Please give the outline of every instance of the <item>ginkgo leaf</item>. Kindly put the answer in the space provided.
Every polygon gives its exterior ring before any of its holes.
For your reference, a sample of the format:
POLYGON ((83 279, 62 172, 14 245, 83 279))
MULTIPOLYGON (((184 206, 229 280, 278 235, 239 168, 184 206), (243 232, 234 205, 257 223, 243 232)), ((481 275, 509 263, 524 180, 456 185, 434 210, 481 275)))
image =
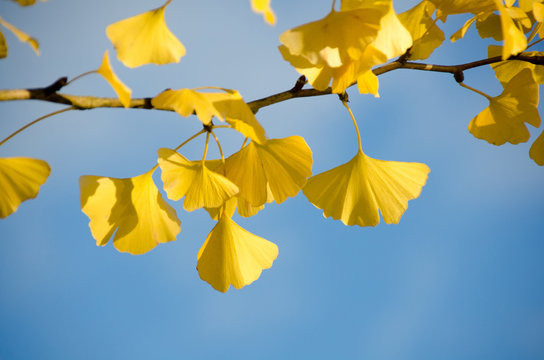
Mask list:
POLYGON ((202 207, 213 208, 217 208, 221 206, 229 199, 238 193, 238 188, 235 184, 225 177, 209 169, 203 161, 190 161, 178 153, 170 149, 162 148, 158 152, 159 157, 158 162, 162 172, 161 176, 168 198, 174 200, 178 200, 185 196, 184 205, 184 209, 188 211, 192 211, 202 207))
POLYGON ((97 73, 103 76, 108 82, 112 87, 118 96, 119 99, 125 108, 128 108, 130 105, 131 93, 131 89, 126 86, 116 75, 113 71, 110 64, 108 55, 108 51, 106 50, 101 64, 97 71, 97 73))
POLYGON ((532 9, 535 20, 540 23, 544 22, 544 3, 533 2, 535 3, 532 4, 532 9))
POLYGON ((466 21, 460 29, 453 33, 450 37, 451 42, 454 42, 458 40, 463 38, 470 27, 477 19, 476 15, 466 21))
POLYGON ((379 86, 379 82, 378 77, 371 71, 373 70, 369 70, 357 77, 357 81, 359 92, 363 94, 371 94, 378 98, 380 97, 378 92, 379 86))
POLYGON ((145 253, 151 250, 158 244, 176 240, 177 235, 180 231, 180 221, 177 217, 175 210, 162 198, 152 179, 153 170, 132 178, 116 178, 93 176, 81 176, 79 181, 81 205, 82 210, 90 219, 89 226, 98 246, 105 246, 113 235, 113 245, 119 252, 126 252, 136 255, 145 253))
POLYGON ((543 166, 544 166, 544 130, 540 135, 533 143, 531 147, 529 152, 530 158, 534 160, 538 165, 543 166))
POLYGON ((376 226, 379 222, 379 210, 386 223, 398 223, 408 206, 408 201, 418 197, 422 188, 425 184, 430 170, 425 164, 379 160, 368 157, 360 150, 349 162, 310 178, 303 189, 303 193, 314 206, 323 210, 323 216, 342 221, 345 225, 376 226))
POLYGON ((250 205, 257 207, 264 205, 269 197, 268 190, 272 194, 272 198, 278 203, 282 203, 289 197, 295 196, 305 184, 308 177, 311 176, 312 154, 304 139, 298 136, 293 136, 281 139, 270 139, 261 145, 252 142, 236 153, 227 158, 225 164, 225 175, 240 188, 239 196, 248 201, 250 205))
POLYGON ((258 13, 263 15, 265 19, 268 24, 273 25, 276 23, 276 17, 270 5, 270 0, 251 0, 251 6, 254 12, 258 13))
MULTIPOLYGON (((225 202, 223 206, 218 208, 205 208, 205 209, 213 220, 218 220, 223 213, 227 216, 232 217, 235 211, 238 210, 238 214, 243 217, 247 218, 256 215, 260 210, 264 209, 264 205, 259 206, 255 206, 251 205, 248 201, 237 195, 238 196, 234 196, 225 202)), ((266 202, 272 202, 273 198, 270 197, 266 202)))
POLYGON ((207 92, 188 89, 179 89, 177 90, 166 90, 161 93, 152 100, 152 105, 156 108, 171 110, 175 111, 182 116, 188 116, 195 113, 204 125, 209 125, 214 116, 221 120, 229 123, 238 131, 244 135, 259 143, 266 141, 265 131, 255 117, 253 113, 238 91, 227 89, 221 89, 221 92, 207 92))
POLYGON ((40 53, 38 41, 34 38, 19 29, 11 24, 7 22, 0 17, 0 24, 10 31, 22 42, 29 44, 37 55, 41 54, 40 53))
POLYGON ((0 158, 0 218, 5 218, 17 210, 18 207, 22 202, 36 197, 39 191, 40 186, 44 184, 50 173, 50 168, 46 161, 31 158, 21 157, 15 157, 11 158, 0 158))
POLYGON ((125 19, 110 25, 106 29, 106 34, 116 49, 118 59, 126 66, 132 68, 151 63, 160 65, 175 62, 179 62, 180 58, 185 55, 185 49, 181 42, 172 34, 165 23, 164 14, 165 8, 171 0, 169 0, 162 6, 156 9, 125 19))
POLYGON ((524 69, 506 84, 502 93, 498 97, 489 98, 489 106, 472 119, 467 129, 477 138, 485 140, 494 145, 501 145, 507 142, 514 144, 525 142, 529 139, 530 135, 525 123, 528 123, 539 128, 541 120, 537 110, 538 100, 538 86, 534 80, 530 69, 524 69))
POLYGON ((497 41, 503 41, 504 37, 503 36, 500 16, 495 14, 489 14, 486 19, 480 20, 476 23, 476 27, 481 38, 492 38, 497 41))
POLYGON ((488 12, 496 10, 497 8, 494 0, 480 0, 476 1, 472 0, 429 0, 436 5, 439 18, 445 20, 448 15, 458 14, 469 13, 477 14, 483 12, 488 12))
MULTIPOLYGON (((525 69, 529 69, 532 73, 535 80, 538 84, 544 84, 544 66, 540 65, 536 65, 525 61, 515 60, 509 60, 491 64, 497 78, 501 83, 504 86, 515 76, 525 69)), ((502 56, 502 46, 489 45, 488 50, 488 57, 502 56)), ((529 56, 543 56, 544 52, 525 52, 523 53, 529 56)))
POLYGON ((200 278, 208 283, 215 289, 225 293, 232 284, 238 290, 258 279, 263 269, 270 268, 278 255, 278 247, 273 243, 253 234, 242 228, 227 216, 223 216, 209 234, 199 252, 197 256, 197 268, 200 278))
MULTIPOLYGON (((343 79, 342 83, 350 83, 354 81, 359 73, 367 70, 374 66, 375 62, 366 61, 353 64, 357 60, 361 59, 366 49, 377 37, 381 19, 390 9, 390 1, 386 0, 373 1, 368 7, 338 12, 333 10, 323 19, 302 25, 287 31, 280 35, 280 41, 283 45, 279 49, 285 60, 291 63, 298 71, 307 76, 311 84, 317 89, 327 88, 331 80, 335 80, 340 76, 350 75, 349 80, 343 79), (340 74, 334 74, 337 70, 340 74)), ((336 85, 336 92, 343 92, 344 89, 336 85)), ((368 58, 374 61, 374 56, 368 58)))
POLYGON ((417 60, 422 60, 427 58, 431 55, 433 51, 441 45, 445 38, 443 31, 435 23, 431 16, 435 9, 434 4, 428 1, 422 1, 417 5, 410 9, 398 15, 400 20, 405 27, 411 34, 414 43, 410 51, 410 59, 417 60))
POLYGON ((507 9, 502 2, 502 0, 494 0, 498 9, 499 9, 501 25, 504 40, 502 56, 502 59, 505 60, 511 55, 515 55, 525 50, 527 46, 527 40, 522 30, 518 28, 512 19, 507 9))
POLYGON ((0 58, 4 58, 7 57, 8 50, 4 35, 3 34, 1 30, 0 31, 0 58))

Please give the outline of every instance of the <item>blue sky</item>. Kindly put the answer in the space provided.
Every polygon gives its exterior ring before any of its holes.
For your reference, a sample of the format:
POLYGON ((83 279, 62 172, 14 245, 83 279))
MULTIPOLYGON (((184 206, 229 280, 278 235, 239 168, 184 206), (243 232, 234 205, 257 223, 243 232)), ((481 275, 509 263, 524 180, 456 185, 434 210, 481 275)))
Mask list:
MULTIPOLYGON (((132 178, 154 166, 158 147, 174 147, 199 129, 199 120, 171 113, 142 110, 102 109, 61 114, 29 129, 0 147, 0 156, 31 156, 49 161, 53 172, 35 200, 23 203, 15 214, 0 222, 0 359, 82 359, 111 358, 150 359, 278 358, 443 359, 542 359, 544 355, 544 170, 528 158, 529 144, 494 146, 474 138, 466 129, 470 119, 486 106, 486 99, 458 86, 450 75, 402 70, 380 76, 380 99, 350 90, 351 106, 360 125, 365 153, 373 157, 388 160, 425 162, 432 170, 420 197, 412 202, 398 225, 379 224, 376 228, 349 227, 325 217, 300 194, 279 205, 270 205, 256 217, 235 220, 244 228, 279 245, 279 258, 254 284, 222 295, 198 278, 195 256, 214 224, 202 210, 187 214, 180 203, 173 203, 183 226, 177 241, 159 246, 141 257, 119 253, 110 245, 97 248, 88 228, 88 218, 80 211, 78 179, 82 174, 132 178)), ((237 89, 249 101, 291 88, 298 76, 277 50, 279 34, 292 27, 324 16, 330 8, 330 0, 271 1, 279 22, 272 28, 250 10, 249 1, 176 0, 166 10, 167 25, 187 47, 187 55, 177 64, 127 69, 111 55, 112 66, 121 79, 132 88, 134 97, 153 96, 167 88, 215 86, 237 89)), ((8 33, 9 57, 0 62, 0 88, 43 87, 62 76, 72 77, 98 67, 105 50, 114 51, 105 34, 106 25, 161 5, 161 1, 87 1, 50 0, 25 9, 9 1, 0 1, 0 16, 40 39, 42 53, 39 57, 8 33)), ((303 136, 313 151, 315 174, 346 162, 356 153, 356 138, 349 116, 335 96, 292 100, 259 110, 258 117, 270 137, 303 136)), ((44 114, 60 109, 57 105, 33 101, 0 104, 0 138, 44 114)), ((428 62, 453 64, 484 58, 488 42, 478 39, 473 28, 464 40, 441 48, 428 62)), ((98 74, 77 81, 62 91, 72 94, 114 96, 113 90, 98 74)), ((500 85, 489 68, 465 72, 466 83, 494 95, 501 93, 500 85)), ((219 132, 227 153, 239 147, 241 137, 219 132)), ((202 138, 188 146, 183 154, 194 159, 202 156, 202 138)), ((459 16, 443 27, 448 37, 467 18, 459 16)), ((397 11, 407 10, 414 1, 395 1, 397 11)))

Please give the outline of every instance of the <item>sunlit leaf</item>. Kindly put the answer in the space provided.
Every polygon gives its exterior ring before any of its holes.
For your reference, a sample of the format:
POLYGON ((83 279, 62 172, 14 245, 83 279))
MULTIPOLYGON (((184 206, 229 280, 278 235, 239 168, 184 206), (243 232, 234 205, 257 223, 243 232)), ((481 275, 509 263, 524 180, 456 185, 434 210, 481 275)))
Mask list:
MULTIPOLYGON (((317 89, 326 89, 332 80, 337 82, 333 86, 335 92, 342 92, 346 88, 338 84, 338 78, 342 77, 341 84, 350 84, 356 80, 358 74, 367 70, 377 63, 371 61, 361 60, 366 49, 377 37, 381 19, 390 9, 390 1, 384 0, 380 1, 372 1, 370 6, 347 11, 332 11, 323 19, 299 26, 281 34, 280 41, 283 45, 279 48, 285 60, 289 62, 301 73, 307 76, 310 83, 317 89)), ((374 54, 368 60, 374 60, 374 54)), ((388 58, 383 54, 384 62, 388 58)))
POLYGON ((445 38, 443 31, 437 26, 431 16, 435 8, 434 4, 428 1, 422 1, 417 5, 405 12, 399 14, 399 18, 402 23, 411 34, 414 42, 413 46, 410 50, 410 59, 417 60, 422 60, 428 58, 434 50, 441 45, 445 38))
POLYGON ((378 77, 371 71, 373 70, 369 70, 357 77, 357 81, 359 92, 363 94, 371 94, 375 96, 375 97, 379 97, 378 88, 379 90, 379 82, 378 77))
POLYGON ((90 219, 89 226, 98 246, 105 246, 113 235, 113 246, 120 252, 127 252, 135 255, 145 253, 151 250, 158 244, 176 240, 177 235, 180 231, 180 224, 175 211, 161 196, 152 179, 153 170, 132 178, 116 178, 93 176, 80 176, 81 209, 90 219))
POLYGON ((221 206, 229 199, 238 193, 238 187, 227 178, 211 170, 201 161, 190 161, 175 151, 161 147, 158 152, 159 157, 158 161, 161 168, 162 173, 161 177, 168 197, 173 200, 178 200, 185 196, 184 205, 184 209, 188 211, 192 211, 202 207, 213 208, 217 208, 221 206))
POLYGON ((345 225, 376 226, 379 222, 379 210, 386 223, 398 223, 408 206, 408 201, 418 197, 422 188, 425 184, 430 170, 425 164, 379 160, 368 157, 361 150, 349 162, 310 178, 302 191, 312 204, 323 210, 323 216, 342 221, 345 225))
POLYGON ((131 89, 126 86, 116 75, 113 71, 110 64, 108 55, 108 51, 106 50, 101 64, 97 71, 101 75, 105 78, 112 87, 118 96, 122 104, 127 108, 130 106, 131 93, 131 89))
POLYGON ((225 170, 226 176, 240 188, 239 196, 248 201, 251 206, 258 207, 265 204, 269 197, 268 192, 272 193, 272 197, 277 203, 281 203, 289 197, 295 196, 305 184, 307 178, 311 176, 312 154, 304 139, 298 136, 293 136, 281 139, 271 139, 260 145, 252 142, 238 152, 226 159, 225 170))
MULTIPOLYGON (((501 83, 504 86, 515 76, 525 69, 530 69, 535 80, 539 84, 544 84, 544 65, 536 65, 525 61, 515 60, 509 60, 491 64, 497 78, 501 83)), ((502 56, 502 46, 489 45, 488 50, 488 57, 502 56)), ((523 53, 529 56, 543 56, 544 52, 525 52, 523 53)))
POLYGON ((258 13, 263 15, 265 19, 268 24, 273 25, 276 23, 276 17, 271 7, 270 6, 270 0, 251 0, 251 5, 254 12, 258 13))
POLYGON ((496 6, 498 7, 500 15, 501 25, 504 41, 502 56, 502 59, 505 60, 511 55, 515 55, 525 50, 527 46, 527 40, 522 30, 518 28, 512 19, 506 7, 503 5, 502 0, 495 0, 496 6))
POLYGON ((175 62, 179 62, 180 58, 185 54, 185 48, 181 43, 170 31, 165 22, 164 13, 167 3, 158 8, 120 21, 110 25, 106 29, 106 34, 116 49, 118 59, 126 66, 131 68, 152 63, 160 65, 175 62))
POLYGON ((152 105, 156 108, 166 109, 175 111, 182 116, 188 116, 195 113, 203 124, 209 125, 214 116, 231 124, 234 128, 245 136, 259 143, 265 142, 266 138, 265 131, 257 120, 249 107, 244 101, 240 93, 234 90, 224 89, 220 92, 207 92, 189 89, 181 89, 177 90, 168 90, 164 91, 152 99, 152 105))
POLYGON ((450 36, 450 40, 453 42, 463 38, 470 27, 476 20, 478 18, 475 16, 466 21, 462 27, 455 32, 450 36))
POLYGON ((543 166, 544 166, 544 130, 540 135, 533 143, 531 147, 529 152, 530 158, 534 160, 538 165, 543 166))
POLYGON ((45 161, 41 160, 23 157, 15 157, 11 158, 0 158, 0 218, 5 218, 17 210, 18 206, 24 201, 34 198, 38 195, 40 186, 44 184, 50 173, 50 167, 45 161))
POLYGON ((429 0, 434 3, 437 9, 439 17, 444 20, 448 15, 468 13, 477 14, 483 12, 488 12, 496 10, 497 8, 494 0, 480 0, 476 1, 472 0, 429 0))
POLYGON ((36 54, 39 55, 40 53, 38 41, 34 38, 19 29, 11 24, 7 22, 0 17, 0 24, 10 31, 22 42, 24 42, 30 45, 36 54))
POLYGON ((538 100, 538 86, 534 80, 530 69, 525 69, 515 76, 506 84, 502 93, 498 96, 489 99, 489 106, 472 119, 467 129, 477 138, 485 140, 494 145, 501 145, 507 142, 515 144, 529 140, 530 134, 524 123, 528 123, 539 128, 541 120, 537 110, 538 100))
POLYGON ((225 293, 232 284, 238 290, 258 279, 263 269, 270 268, 278 255, 278 249, 276 245, 243 229, 227 216, 223 216, 209 234, 204 244, 197 255, 197 269, 202 280, 206 281, 215 289, 225 293))

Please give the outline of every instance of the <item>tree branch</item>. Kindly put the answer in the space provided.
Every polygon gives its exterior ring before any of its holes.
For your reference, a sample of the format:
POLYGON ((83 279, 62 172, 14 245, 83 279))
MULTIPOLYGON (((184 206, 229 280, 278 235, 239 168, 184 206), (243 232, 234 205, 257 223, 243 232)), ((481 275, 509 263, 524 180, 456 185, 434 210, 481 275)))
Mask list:
MULTIPOLYGON (((80 110, 98 108, 124 108, 123 104, 116 98, 70 95, 57 92, 66 84, 66 78, 61 78, 45 88, 0 90, 0 101, 31 100, 39 100, 68 105, 80 110)), ((503 61, 501 57, 497 56, 472 62, 456 65, 439 65, 405 61, 400 59, 373 69, 373 73, 377 76, 398 69, 405 69, 449 73, 453 74, 457 80, 462 78, 463 71, 503 61)), ((249 102, 247 103, 255 114, 261 108, 294 98, 311 97, 332 94, 331 87, 325 90, 307 89, 302 89, 305 80, 300 78, 292 89, 249 102)), ((514 60, 525 61, 537 65, 544 65, 544 55, 530 55, 526 52, 515 56, 511 56, 507 61, 514 60)), ((129 108, 149 109, 173 111, 169 109, 154 107, 151 103, 151 98, 131 99, 129 108)))

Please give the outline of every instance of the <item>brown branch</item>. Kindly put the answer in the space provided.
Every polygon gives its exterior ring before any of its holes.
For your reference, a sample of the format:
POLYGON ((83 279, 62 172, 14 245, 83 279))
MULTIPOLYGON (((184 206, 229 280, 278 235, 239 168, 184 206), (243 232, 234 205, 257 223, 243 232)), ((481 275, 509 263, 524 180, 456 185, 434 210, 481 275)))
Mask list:
MULTIPOLYGON (((45 88, 0 90, 0 101, 31 100, 40 100, 72 106, 80 110, 98 108, 124 108, 118 98, 111 98, 88 96, 80 96, 65 94, 58 92, 66 82, 66 78, 61 78, 45 88)), ((398 69, 405 69, 449 73, 455 75, 456 80, 462 79, 463 71, 503 61, 499 56, 457 65, 444 65, 430 64, 397 60, 373 69, 373 73, 377 76, 398 69)), ((294 98, 311 97, 332 94, 331 87, 325 90, 307 89, 301 88, 305 80, 300 78, 292 89, 265 97, 248 103, 253 112, 257 112, 260 108, 268 106, 294 98)), ((131 99, 129 108, 148 109, 171 111, 171 109, 167 109, 155 107, 151 104, 151 98, 131 99)), ((519 60, 538 65, 544 65, 544 56, 538 55, 521 54, 511 57, 507 60, 519 60)))

